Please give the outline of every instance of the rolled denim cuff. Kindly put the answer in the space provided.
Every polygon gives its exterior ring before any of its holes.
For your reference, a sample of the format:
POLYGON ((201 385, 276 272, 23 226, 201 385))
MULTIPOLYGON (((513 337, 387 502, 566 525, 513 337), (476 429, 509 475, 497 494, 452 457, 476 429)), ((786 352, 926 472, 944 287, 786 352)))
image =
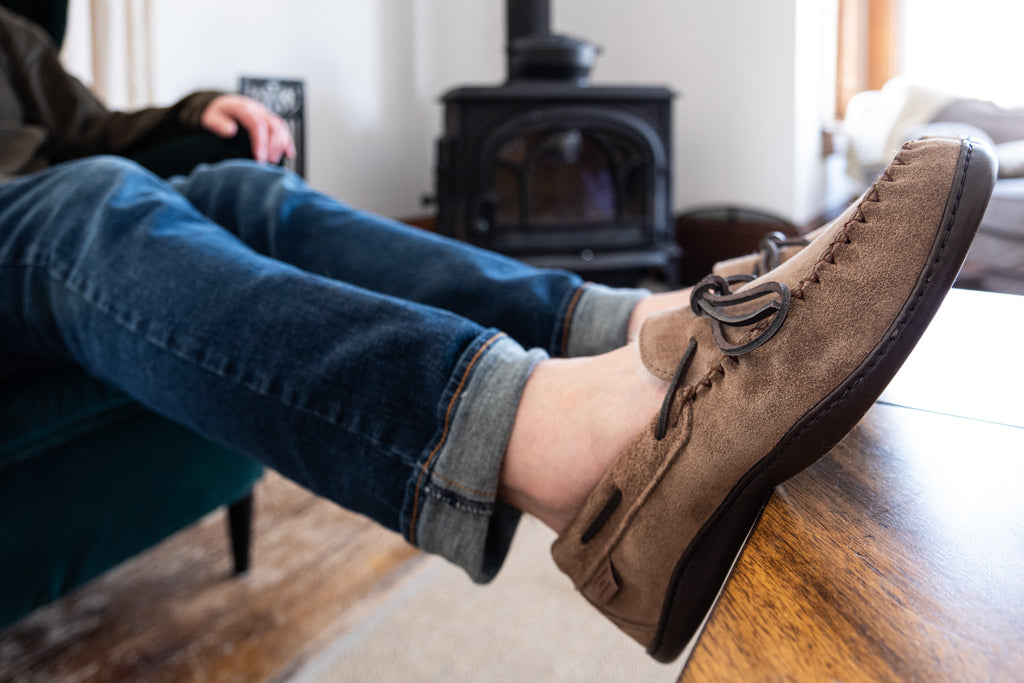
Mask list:
POLYGON ((645 289, 612 288, 592 283, 581 288, 580 293, 570 312, 568 332, 563 342, 564 357, 578 357, 602 354, 617 349, 627 343, 628 326, 631 313, 637 302, 651 294, 645 289))
POLYGON ((474 581, 484 584, 495 576, 503 563, 521 514, 518 510, 498 501, 497 494, 502 462, 525 384, 535 365, 549 356, 541 349, 526 351, 519 344, 503 334, 495 334, 469 350, 452 377, 443 434, 439 443, 426 458, 411 492, 412 496, 409 540, 425 551, 441 555, 464 569, 474 581))

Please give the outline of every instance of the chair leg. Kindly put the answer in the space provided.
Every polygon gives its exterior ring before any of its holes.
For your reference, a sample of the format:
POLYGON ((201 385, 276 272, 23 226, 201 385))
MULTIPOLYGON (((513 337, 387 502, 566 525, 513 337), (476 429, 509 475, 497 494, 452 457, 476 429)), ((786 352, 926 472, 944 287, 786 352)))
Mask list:
POLYGON ((234 564, 234 575, 238 576, 248 571, 250 559, 250 551, 252 527, 253 495, 251 491, 247 496, 228 506, 228 512, 227 516, 234 564))

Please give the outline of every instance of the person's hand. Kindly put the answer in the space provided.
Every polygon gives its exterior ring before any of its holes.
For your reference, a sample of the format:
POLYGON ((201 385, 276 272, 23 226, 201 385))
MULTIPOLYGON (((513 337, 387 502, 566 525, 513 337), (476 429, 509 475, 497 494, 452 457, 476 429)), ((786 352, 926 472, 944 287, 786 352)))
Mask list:
POLYGON ((296 151, 290 132, 285 121, 255 100, 241 95, 222 95, 212 100, 202 114, 200 122, 203 128, 223 138, 233 138, 237 133, 240 124, 248 133, 252 143, 252 154, 256 161, 278 163, 283 157, 294 158, 296 151))

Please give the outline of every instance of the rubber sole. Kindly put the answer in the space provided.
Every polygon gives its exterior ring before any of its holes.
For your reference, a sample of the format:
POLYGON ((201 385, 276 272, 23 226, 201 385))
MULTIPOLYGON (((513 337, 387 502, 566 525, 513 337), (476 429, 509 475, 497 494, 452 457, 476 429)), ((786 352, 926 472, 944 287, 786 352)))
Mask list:
POLYGON ((800 419, 774 448, 741 479, 680 556, 667 589, 657 631, 647 653, 663 663, 675 660, 684 650, 689 656, 774 488, 821 458, 856 425, 895 375, 924 332, 959 272, 985 209, 994 184, 994 164, 990 154, 978 153, 976 145, 966 140, 961 143, 960 156, 945 211, 926 266, 894 322, 865 360, 833 391, 800 419))

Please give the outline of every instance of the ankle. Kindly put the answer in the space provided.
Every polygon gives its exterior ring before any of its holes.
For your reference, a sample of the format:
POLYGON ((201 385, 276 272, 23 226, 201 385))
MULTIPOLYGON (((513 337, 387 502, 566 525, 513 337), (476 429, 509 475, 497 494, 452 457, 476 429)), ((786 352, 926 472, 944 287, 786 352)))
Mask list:
POLYGON ((502 465, 499 493, 501 499, 519 509, 538 518, 553 528, 566 524, 558 510, 561 496, 560 484, 574 475, 569 459, 550 455, 554 452, 564 453, 573 446, 563 441, 567 430, 558 428, 556 419, 572 422, 578 419, 579 404, 574 401, 563 402, 568 376, 572 374, 572 365, 579 364, 581 359, 551 359, 542 362, 535 367, 524 389, 502 465))
POLYGON ((559 533, 568 524, 598 481, 618 455, 643 428, 656 412, 664 393, 664 383, 643 370, 636 346, 632 345, 601 356, 577 359, 555 359, 542 362, 536 367, 523 392, 503 464, 499 493, 502 500, 536 517, 559 533))

